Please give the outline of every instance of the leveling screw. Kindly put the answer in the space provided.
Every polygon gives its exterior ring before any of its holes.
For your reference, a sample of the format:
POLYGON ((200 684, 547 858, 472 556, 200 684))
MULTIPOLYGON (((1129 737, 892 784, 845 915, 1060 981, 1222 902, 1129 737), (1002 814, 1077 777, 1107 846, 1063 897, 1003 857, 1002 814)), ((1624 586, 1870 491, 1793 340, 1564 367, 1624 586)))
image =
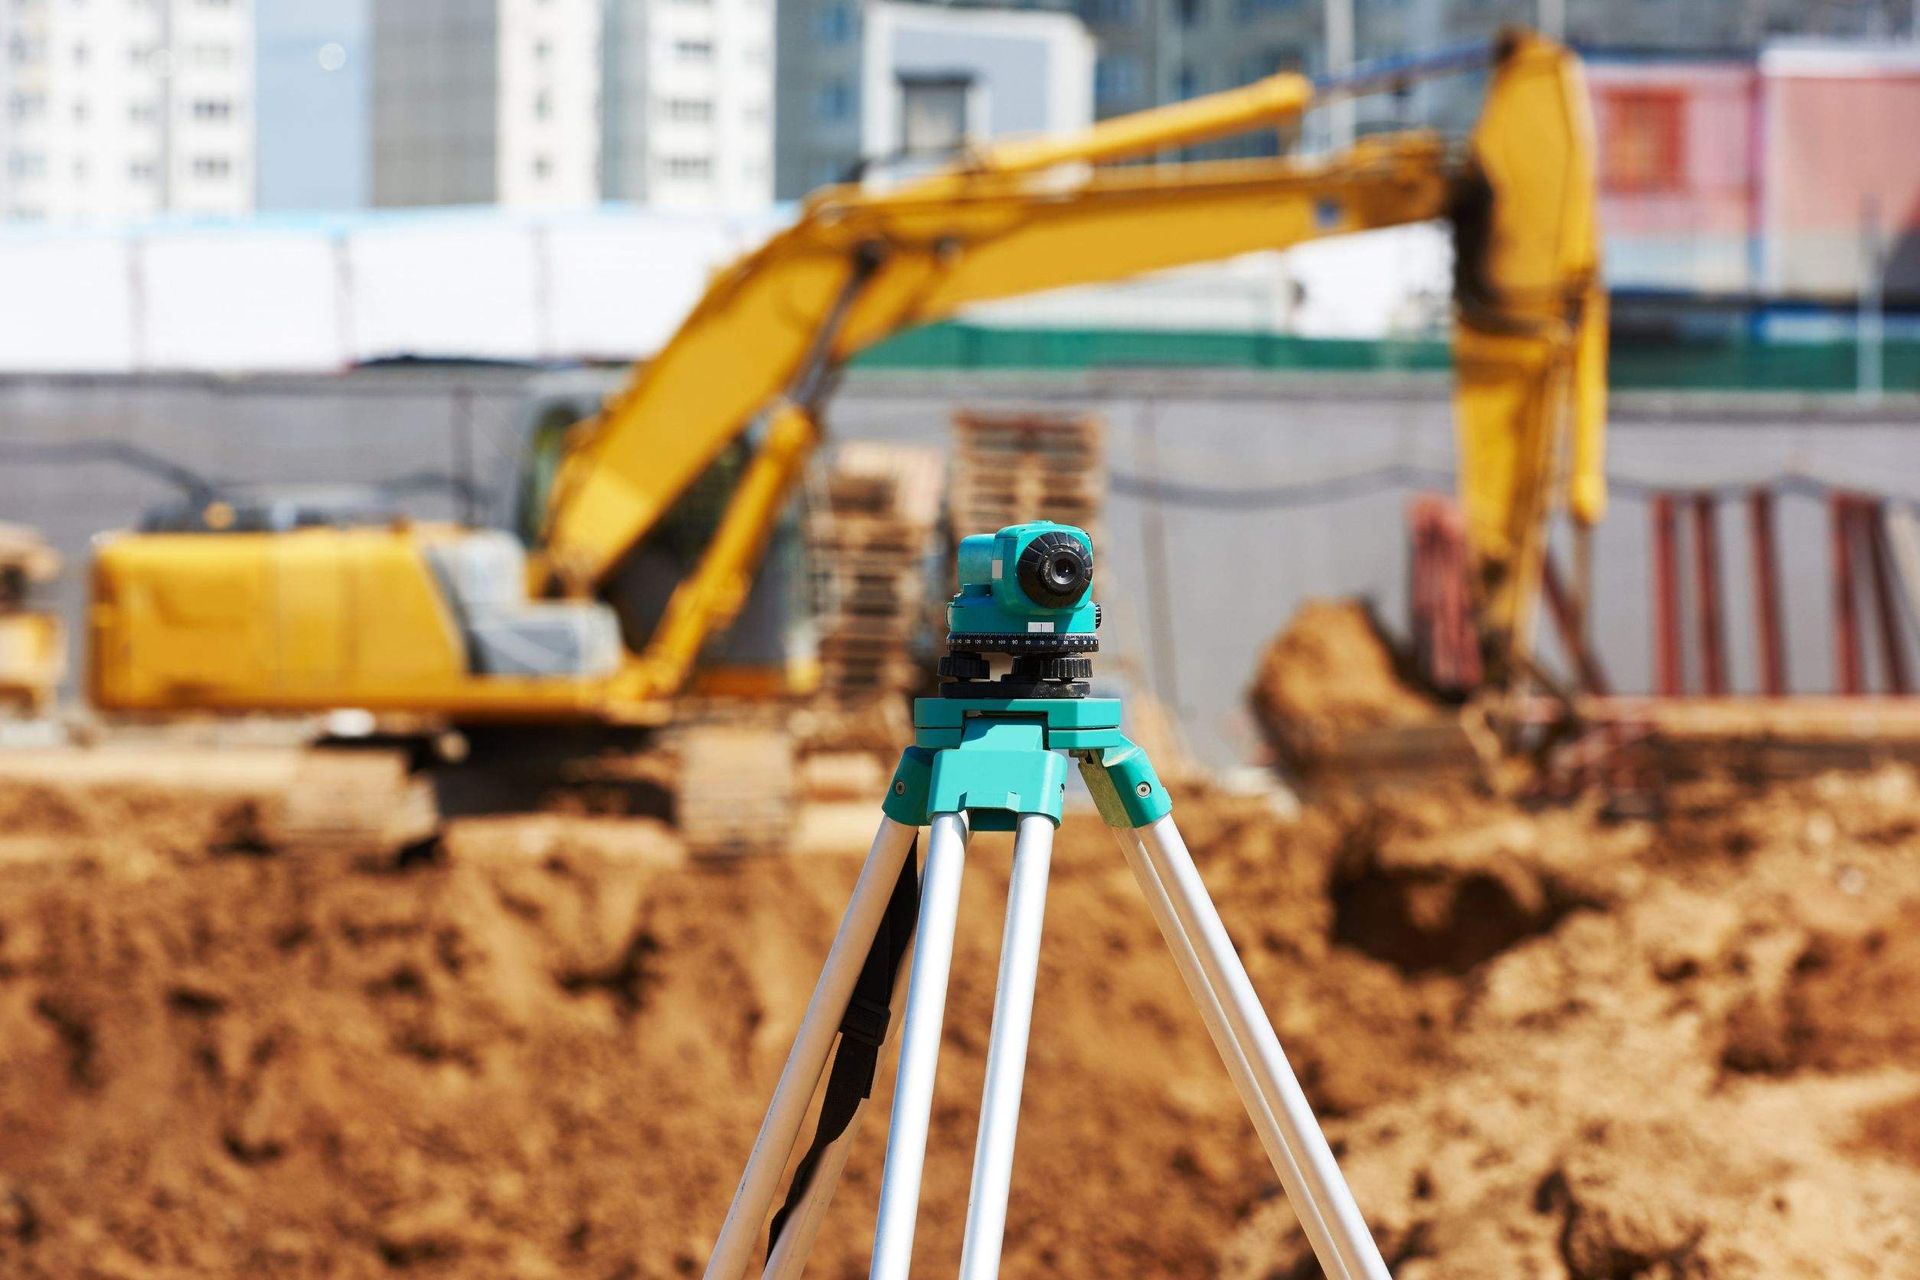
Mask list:
POLYGON ((1136 794, 1143 798, 1148 797, 1152 794, 1153 788, 1151 783, 1146 781, 1141 781, 1135 788, 1136 794))
POLYGON ((902 780, 896 780, 892 786, 893 793, 897 796, 904 796, 906 789, 906 783, 902 780))

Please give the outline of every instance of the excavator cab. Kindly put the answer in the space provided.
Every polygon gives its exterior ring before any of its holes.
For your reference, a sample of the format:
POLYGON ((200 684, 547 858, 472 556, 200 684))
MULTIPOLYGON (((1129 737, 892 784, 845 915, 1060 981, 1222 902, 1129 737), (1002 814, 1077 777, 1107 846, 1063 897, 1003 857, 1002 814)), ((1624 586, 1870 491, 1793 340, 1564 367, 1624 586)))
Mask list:
MULTIPOLYGON (((811 627, 813 612, 802 539, 804 494, 799 494, 770 531, 764 559, 735 618, 706 644, 689 680, 695 690, 721 697, 775 698, 808 694, 819 684, 811 627)), ((626 652, 642 652, 664 620, 674 592, 695 570, 751 459, 753 441, 746 435, 733 439, 625 557, 594 597, 611 611, 626 652)), ((533 558, 545 549, 545 519, 555 482, 575 432, 620 387, 617 371, 589 368, 542 374, 528 381, 516 418, 512 469, 494 503, 492 525, 510 531, 533 558)))

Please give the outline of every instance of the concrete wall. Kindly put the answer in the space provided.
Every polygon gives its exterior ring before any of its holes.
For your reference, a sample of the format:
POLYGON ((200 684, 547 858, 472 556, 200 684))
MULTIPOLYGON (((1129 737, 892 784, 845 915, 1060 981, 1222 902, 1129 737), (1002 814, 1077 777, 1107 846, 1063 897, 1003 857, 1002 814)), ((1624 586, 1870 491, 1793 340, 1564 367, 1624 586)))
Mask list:
MULTIPOLYGON (((1260 648, 1305 597, 1356 593, 1374 599, 1390 623, 1403 624, 1406 562, 1401 510, 1416 487, 1445 487, 1453 452, 1445 378, 1343 379, 1146 371, 1052 376, 867 374, 850 378, 831 407, 835 436, 944 444, 955 406, 1095 410, 1108 421, 1113 479, 1099 589, 1109 620, 1100 671, 1131 674, 1178 709, 1199 750, 1216 762, 1247 758, 1257 746, 1240 698, 1260 648), (1344 486, 1309 502, 1292 487, 1390 466, 1432 474, 1344 486)), ((97 439, 130 442, 220 478, 291 483, 373 482, 420 470, 451 471, 466 444, 482 483, 507 475, 526 372, 510 369, 372 369, 337 378, 0 378, 3 441, 97 439)), ((1597 541, 1598 647, 1619 688, 1644 691, 1649 680, 1647 508, 1639 485, 1747 485, 1791 473, 1823 482, 1920 496, 1920 451, 1912 448, 1913 399, 1862 410, 1849 400, 1621 396, 1615 406, 1611 471, 1621 483, 1597 541)), ((113 464, 35 465, 0 443, 0 519, 40 526, 70 561, 59 600, 77 624, 88 538, 96 531, 133 522, 144 507, 172 495, 166 483, 113 464)), ((1807 692, 1831 688, 1825 515, 1811 497, 1783 500, 1779 528, 1792 685, 1807 692)), ((1743 513, 1728 505, 1720 529, 1734 687, 1755 687, 1743 513)), ((421 514, 447 514, 445 500, 421 499, 421 514)))

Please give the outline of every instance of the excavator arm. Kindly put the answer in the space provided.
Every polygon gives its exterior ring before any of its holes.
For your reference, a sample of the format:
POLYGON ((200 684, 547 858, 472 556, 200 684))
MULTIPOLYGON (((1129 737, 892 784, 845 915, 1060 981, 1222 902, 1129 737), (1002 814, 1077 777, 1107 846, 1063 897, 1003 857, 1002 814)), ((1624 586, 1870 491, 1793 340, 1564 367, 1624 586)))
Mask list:
MULTIPOLYGON (((1437 219, 1453 209, 1468 161, 1433 134, 1376 135, 1333 157, 1103 166, 1289 121, 1315 100, 1310 82, 1287 73, 1239 89, 1102 123, 1072 139, 1011 142, 889 191, 835 186, 808 199, 794 223, 717 276, 676 335, 575 437, 552 488, 539 571, 550 586, 572 595, 592 592, 729 443, 764 421, 762 439, 696 571, 678 586, 655 633, 623 678, 623 695, 645 699, 679 689, 705 639, 737 612, 773 524, 819 436, 818 409, 834 371, 851 356, 907 328, 945 318, 970 305, 1060 287, 1095 283, 1373 228, 1437 219)), ((1531 346, 1518 366, 1500 352, 1488 353, 1490 383, 1504 390, 1523 364, 1530 393, 1511 402, 1489 395, 1462 407, 1490 420, 1557 411, 1559 382, 1540 383, 1531 346)), ((1497 253, 1483 300, 1488 325, 1522 342, 1539 342, 1529 287, 1508 298, 1497 253)), ((1485 166, 1492 183, 1490 242, 1501 245, 1505 227, 1544 212, 1511 206, 1499 168, 1485 166)), ((1529 37, 1519 45, 1552 77, 1571 75, 1572 55, 1529 37)), ((1524 134, 1527 122, 1497 108, 1516 55, 1509 50, 1495 76, 1487 114, 1524 134)), ((1535 143, 1550 150, 1585 145, 1585 136, 1550 118, 1535 143)), ((1530 183, 1516 196, 1565 199, 1530 183)))
POLYGON ((1601 279, 1593 150, 1587 92, 1577 59, 1545 41, 1521 36, 1502 47, 1485 109, 1473 135, 1470 169, 1457 190, 1453 219, 1456 230, 1455 396, 1459 487, 1473 562, 1482 642, 1496 683, 1525 675, 1531 663, 1531 629, 1542 578, 1549 516, 1557 493, 1573 519, 1581 569, 1576 594, 1585 609, 1587 531, 1603 516, 1606 500, 1604 465, 1606 298, 1601 279))

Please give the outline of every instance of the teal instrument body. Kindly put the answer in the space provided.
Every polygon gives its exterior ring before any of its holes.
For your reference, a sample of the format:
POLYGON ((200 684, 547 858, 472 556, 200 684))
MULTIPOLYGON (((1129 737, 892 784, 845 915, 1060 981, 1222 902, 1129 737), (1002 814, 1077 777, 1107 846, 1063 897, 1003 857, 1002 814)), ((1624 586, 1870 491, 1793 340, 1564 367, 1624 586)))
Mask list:
POLYGON ((957 563, 959 590, 948 605, 949 630, 958 637, 1017 636, 1045 637, 1092 636, 1098 628, 1099 612, 1090 592, 1094 550, 1089 535, 1079 528, 1044 520, 1004 527, 996 533, 967 536, 959 544, 957 563))

